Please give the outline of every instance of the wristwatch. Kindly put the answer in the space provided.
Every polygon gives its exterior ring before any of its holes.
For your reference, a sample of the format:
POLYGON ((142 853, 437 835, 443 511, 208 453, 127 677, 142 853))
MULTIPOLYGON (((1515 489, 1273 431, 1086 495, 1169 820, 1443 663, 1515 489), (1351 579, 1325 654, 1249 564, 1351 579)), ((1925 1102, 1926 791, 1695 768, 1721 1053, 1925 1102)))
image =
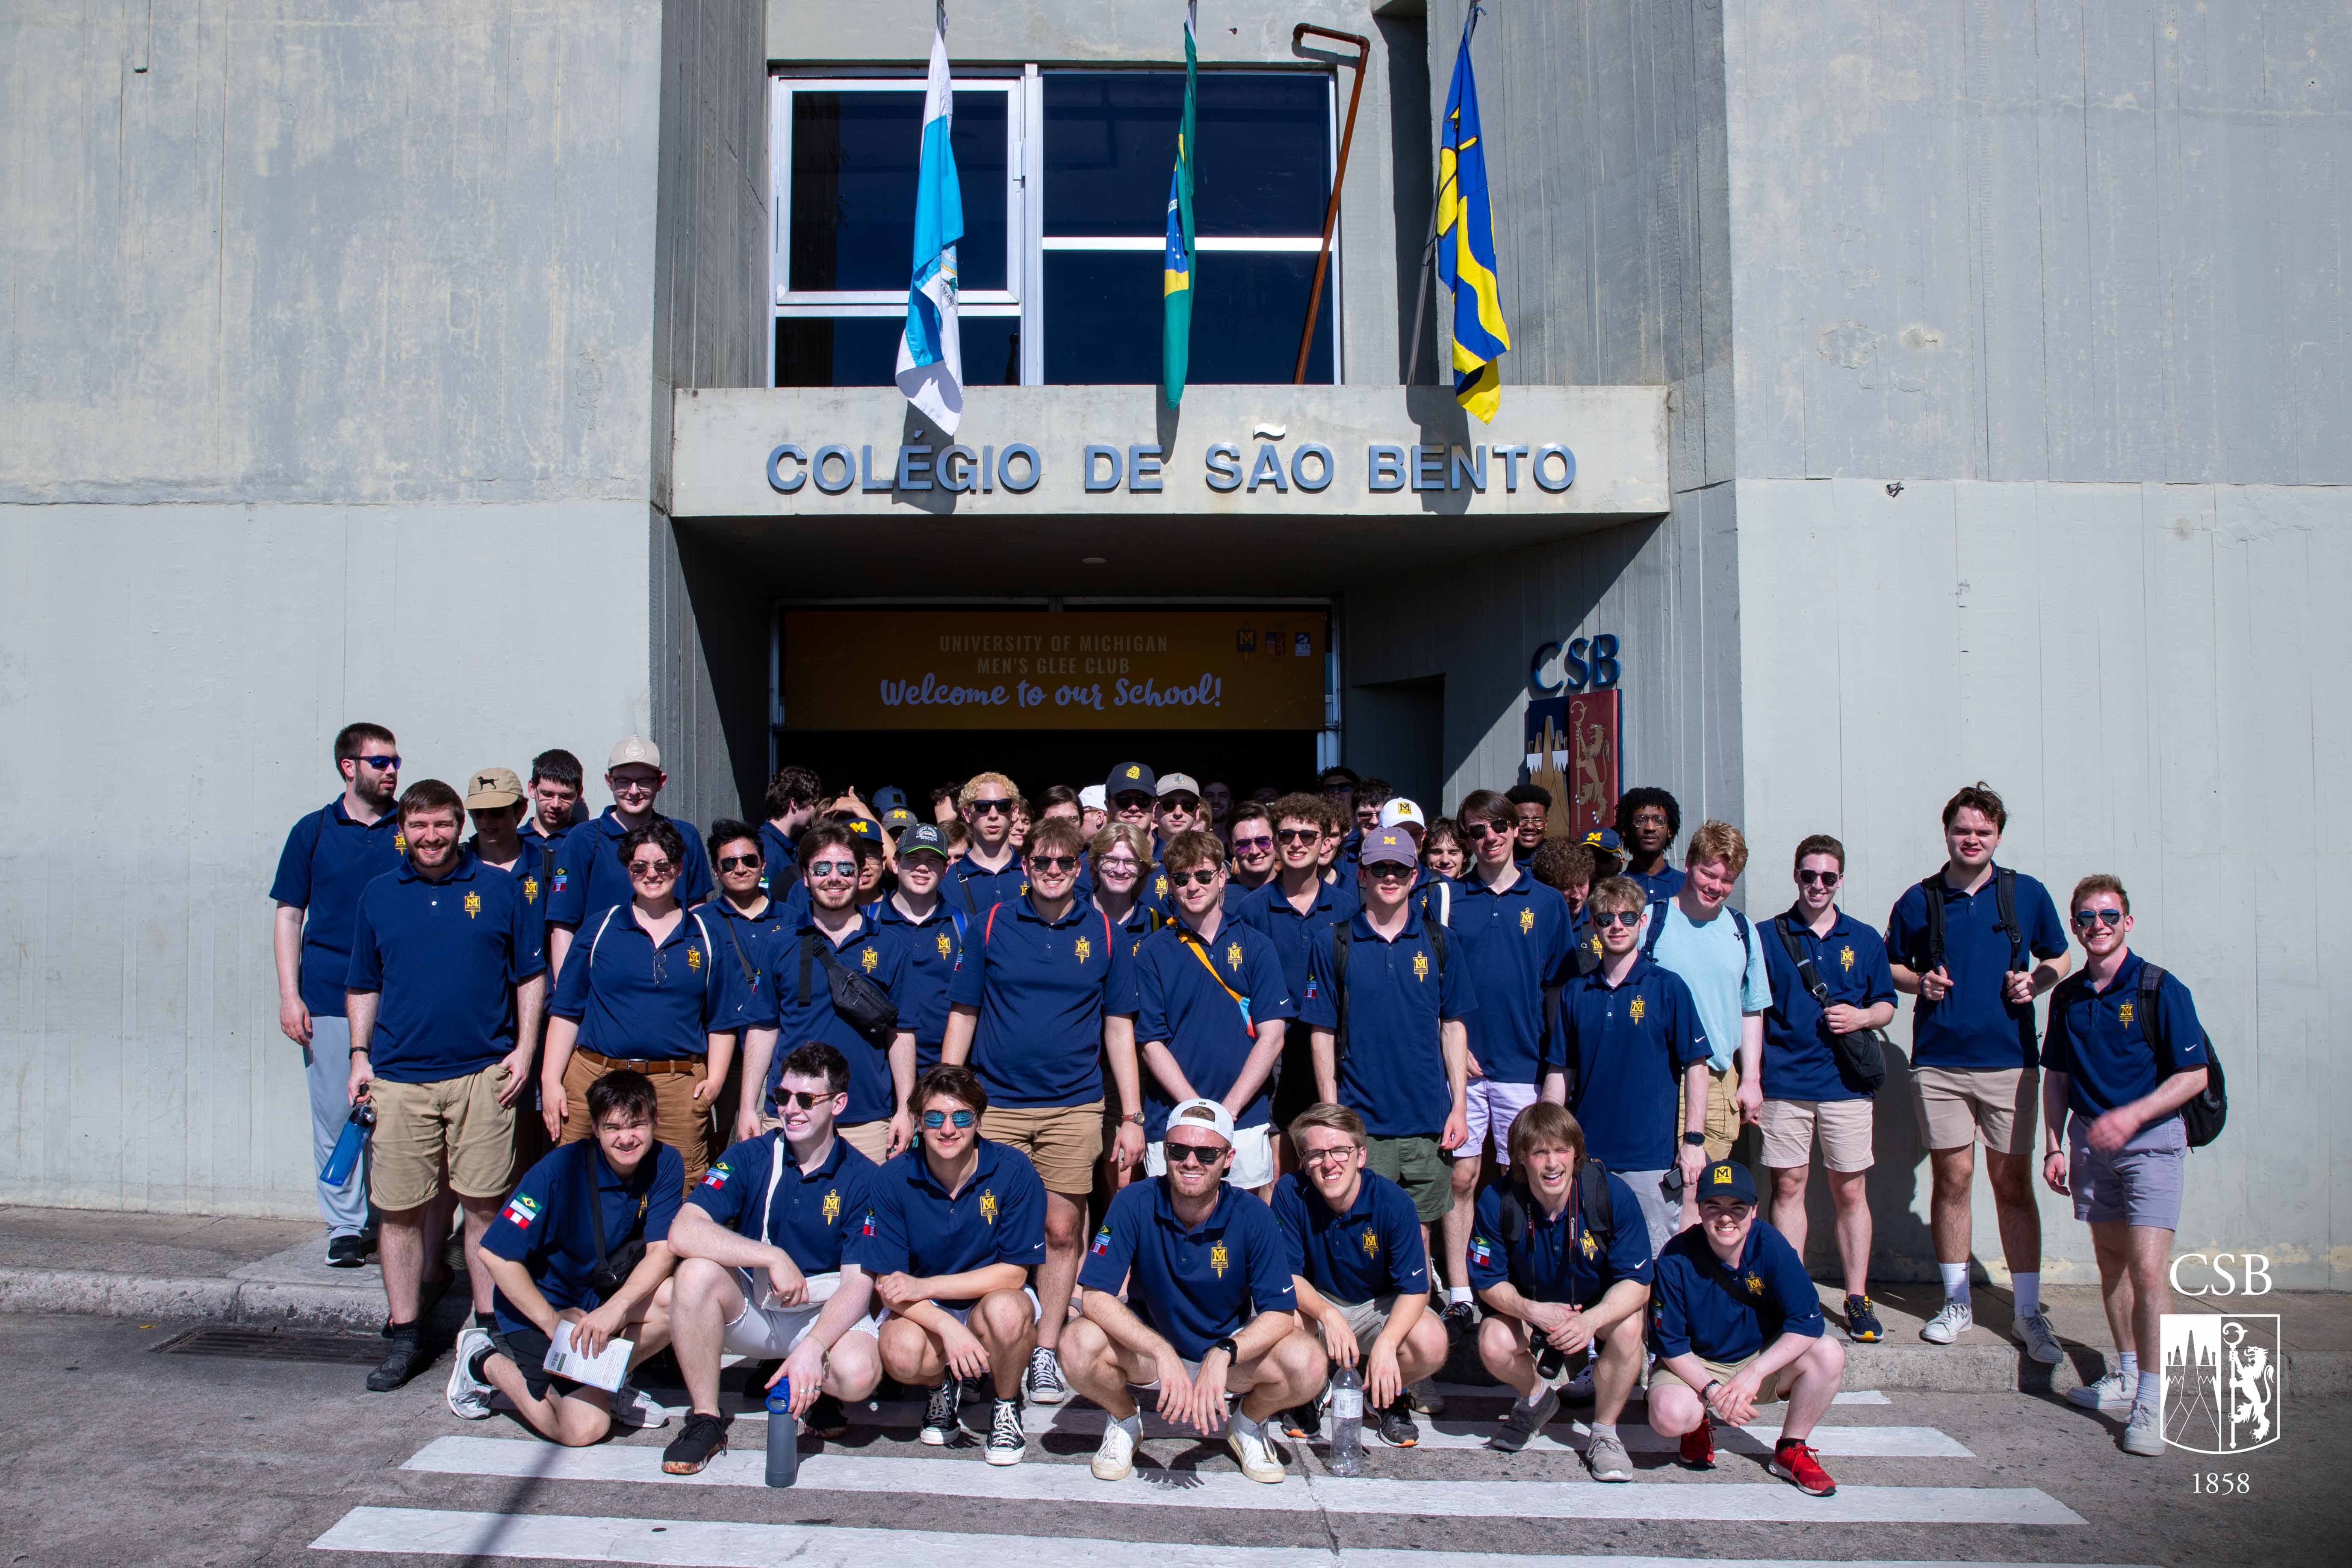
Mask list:
POLYGON ((1118 1121, 1122 1123, 1144 1124, 1145 1121, 1144 1113, 1138 1111, 1120 1115, 1118 1121))
POLYGON ((1235 1341, 1230 1337, 1217 1339, 1209 1348, 1213 1351, 1220 1350, 1226 1353, 1230 1363, 1238 1361, 1238 1349, 1235 1341))
POLYGON ((1706 1142, 1706 1133, 1698 1131, 1685 1131, 1682 1136, 1682 1142, 1686 1146, 1704 1148, 1706 1142))

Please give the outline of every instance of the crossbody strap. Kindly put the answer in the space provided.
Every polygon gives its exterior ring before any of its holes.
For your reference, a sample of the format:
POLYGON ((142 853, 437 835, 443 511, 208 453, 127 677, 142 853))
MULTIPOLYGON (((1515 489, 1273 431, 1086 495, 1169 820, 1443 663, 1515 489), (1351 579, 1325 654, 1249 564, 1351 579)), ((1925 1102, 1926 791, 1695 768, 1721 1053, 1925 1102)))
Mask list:
POLYGON ((772 1205, 785 1163, 790 1156, 789 1146, 780 1127, 772 1133, 772 1166, 761 1214, 761 1241, 763 1246, 771 1244, 772 1205))
POLYGON ((1217 971, 1213 961, 1205 950, 1205 944, 1195 933, 1180 928, 1179 939, 1231 999, 1238 1005, 1245 1034, 1254 1032, 1250 999, 1234 989, 1217 971))

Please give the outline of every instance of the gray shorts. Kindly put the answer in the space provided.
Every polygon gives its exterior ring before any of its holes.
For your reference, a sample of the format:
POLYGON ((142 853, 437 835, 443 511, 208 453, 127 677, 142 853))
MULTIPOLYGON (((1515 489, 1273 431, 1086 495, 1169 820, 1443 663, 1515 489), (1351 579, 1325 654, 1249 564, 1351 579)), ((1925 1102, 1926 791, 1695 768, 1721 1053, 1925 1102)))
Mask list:
POLYGON ((1633 1191, 1644 1220, 1654 1259, 1681 1228, 1682 1215, 1680 1200, 1666 1198, 1660 1184, 1668 1173, 1664 1170, 1612 1172, 1633 1191))
POLYGON ((2187 1148, 2185 1130, 2177 1115, 2143 1129, 2126 1148, 2111 1154, 2094 1150, 2087 1139, 2088 1123, 2078 1113, 2070 1120, 2069 1184, 2078 1221, 2123 1224, 2170 1231, 2178 1228, 2184 1190, 2187 1148))

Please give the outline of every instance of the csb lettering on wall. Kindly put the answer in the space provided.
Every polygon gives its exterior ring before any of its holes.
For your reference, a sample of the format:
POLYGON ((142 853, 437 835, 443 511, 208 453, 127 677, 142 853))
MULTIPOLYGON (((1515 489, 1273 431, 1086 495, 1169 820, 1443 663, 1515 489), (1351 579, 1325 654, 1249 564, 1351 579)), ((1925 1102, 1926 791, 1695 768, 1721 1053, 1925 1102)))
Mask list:
POLYGON ((784 723, 792 731, 876 730, 1315 729, 1323 722, 1328 616, 1294 608, 1205 612, 1111 613, 787 611, 783 617, 784 723))

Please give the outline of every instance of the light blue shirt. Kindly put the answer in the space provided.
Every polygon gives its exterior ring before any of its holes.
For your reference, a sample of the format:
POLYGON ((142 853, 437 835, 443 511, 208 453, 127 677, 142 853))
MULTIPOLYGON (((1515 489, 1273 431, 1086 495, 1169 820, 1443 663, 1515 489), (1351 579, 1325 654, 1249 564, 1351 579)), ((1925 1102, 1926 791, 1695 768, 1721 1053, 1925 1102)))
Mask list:
MULTIPOLYGON (((1680 977, 1692 994, 1710 1049, 1709 1067, 1718 1072, 1732 1063, 1741 1038, 1742 1015, 1765 1013, 1773 1004, 1760 928, 1750 921, 1745 951, 1741 948, 1737 926, 1727 903, 1706 924, 1693 924, 1674 898, 1664 903, 1664 924, 1650 954, 1655 963, 1680 977)), ((1651 935, 1645 925, 1642 940, 1646 948, 1651 935)))

